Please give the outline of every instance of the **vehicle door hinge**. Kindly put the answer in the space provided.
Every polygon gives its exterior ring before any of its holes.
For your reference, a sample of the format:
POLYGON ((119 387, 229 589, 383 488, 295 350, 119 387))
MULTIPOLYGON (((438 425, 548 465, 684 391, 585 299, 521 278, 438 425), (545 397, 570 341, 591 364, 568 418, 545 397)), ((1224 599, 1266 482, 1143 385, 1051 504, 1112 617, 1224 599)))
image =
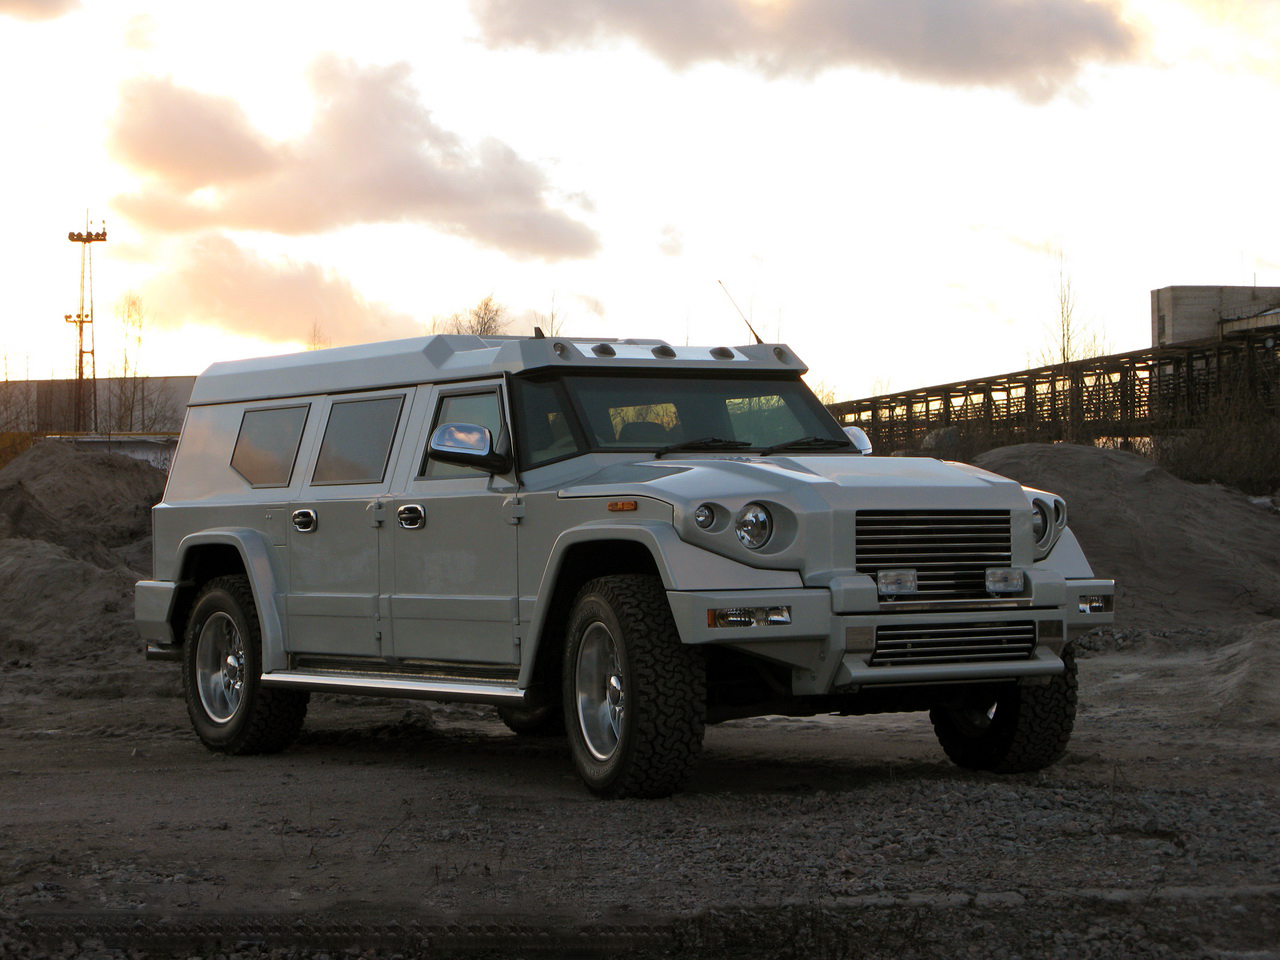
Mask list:
POLYGON ((503 516, 507 524, 518 525, 525 514, 525 506, 523 501, 518 497, 508 497, 503 504, 503 516))
POLYGON ((381 526, 386 517, 386 510, 385 505, 380 501, 373 501, 368 504, 366 508, 369 514, 369 521, 371 526, 376 527, 381 526))

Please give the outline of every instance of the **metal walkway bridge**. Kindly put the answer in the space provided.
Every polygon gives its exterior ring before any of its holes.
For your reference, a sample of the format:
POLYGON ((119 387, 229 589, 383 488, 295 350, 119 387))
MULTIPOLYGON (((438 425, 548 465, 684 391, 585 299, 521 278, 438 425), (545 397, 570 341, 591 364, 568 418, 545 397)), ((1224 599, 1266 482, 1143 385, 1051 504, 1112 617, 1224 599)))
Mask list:
POLYGON ((1131 446, 1133 442, 1194 426, 1205 417, 1229 409, 1237 416, 1280 415, 1280 326, 1251 329, 1225 338, 1187 342, 838 403, 828 406, 843 425, 857 425, 868 433, 878 453, 927 447, 927 436, 952 427, 959 435, 996 444, 1063 441, 1131 446))

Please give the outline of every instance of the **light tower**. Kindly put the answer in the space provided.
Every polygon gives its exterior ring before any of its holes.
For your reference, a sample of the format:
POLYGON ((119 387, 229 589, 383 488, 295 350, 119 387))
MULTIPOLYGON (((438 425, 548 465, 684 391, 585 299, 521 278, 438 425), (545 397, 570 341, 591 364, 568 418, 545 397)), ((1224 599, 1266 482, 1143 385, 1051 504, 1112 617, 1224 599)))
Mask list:
POLYGON ((94 351, 92 276, 92 261, 90 245, 95 242, 104 242, 107 237, 104 222, 99 232, 91 232, 87 212, 85 232, 68 232, 68 241, 81 243, 81 260, 79 309, 77 313, 64 315, 65 322, 76 324, 78 339, 77 372, 75 392, 74 429, 77 433, 88 429, 97 432, 96 375, 96 363, 94 351), (85 383, 85 358, 89 357, 91 389, 86 392, 85 383), (89 327, 88 348, 85 344, 85 326, 89 327), (88 278, 88 306, 86 311, 86 274, 88 278))

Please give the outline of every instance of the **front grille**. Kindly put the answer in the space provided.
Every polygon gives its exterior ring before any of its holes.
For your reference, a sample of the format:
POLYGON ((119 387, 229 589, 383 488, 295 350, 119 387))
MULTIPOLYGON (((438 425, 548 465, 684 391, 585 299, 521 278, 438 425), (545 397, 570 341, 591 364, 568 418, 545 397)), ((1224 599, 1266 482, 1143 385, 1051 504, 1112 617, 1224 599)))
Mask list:
POLYGON ((1035 621, 877 626, 873 653, 869 663, 874 666, 937 664, 1029 659, 1037 642, 1035 621))
POLYGON ((861 510, 856 514, 856 570, 874 577, 880 569, 912 568, 917 571, 919 592, 899 598, 881 598, 887 602, 991 599, 985 587, 985 570, 990 567, 1007 567, 1012 565, 1010 515, 1008 510, 861 510))

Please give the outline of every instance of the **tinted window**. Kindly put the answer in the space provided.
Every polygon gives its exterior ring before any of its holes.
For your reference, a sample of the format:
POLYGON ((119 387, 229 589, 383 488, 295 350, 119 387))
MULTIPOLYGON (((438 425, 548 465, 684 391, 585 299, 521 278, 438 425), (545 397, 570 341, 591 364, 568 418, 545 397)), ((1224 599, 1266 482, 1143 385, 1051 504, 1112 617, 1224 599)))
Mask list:
POLYGON ((656 449, 666 445, 708 437, 741 442, 750 447, 760 448, 809 436, 840 441, 847 439, 833 418, 800 380, 767 378, 635 376, 627 377, 566 376, 562 380, 582 419, 590 443, 597 449, 656 449))
POLYGON ((572 431, 572 419, 567 401, 557 381, 544 381, 514 380, 521 418, 518 424, 521 458, 524 465, 535 466, 575 455, 582 449, 572 431))
POLYGON ((289 484, 308 410, 307 405, 268 409, 246 410, 231 459, 231 467, 254 486, 285 486, 289 484))
MULTIPOLYGON (((473 424, 488 428, 495 443, 500 434, 502 422, 497 394, 492 392, 487 393, 446 396, 440 400, 432 426, 432 434, 441 424, 452 423, 473 424)), ((466 477, 489 474, 475 468, 443 463, 430 459, 429 449, 424 455, 423 468, 419 476, 434 478, 466 477)))
POLYGON ((316 484, 377 483, 383 479, 403 400, 400 396, 363 400, 334 402, 330 412, 312 480, 316 484))

